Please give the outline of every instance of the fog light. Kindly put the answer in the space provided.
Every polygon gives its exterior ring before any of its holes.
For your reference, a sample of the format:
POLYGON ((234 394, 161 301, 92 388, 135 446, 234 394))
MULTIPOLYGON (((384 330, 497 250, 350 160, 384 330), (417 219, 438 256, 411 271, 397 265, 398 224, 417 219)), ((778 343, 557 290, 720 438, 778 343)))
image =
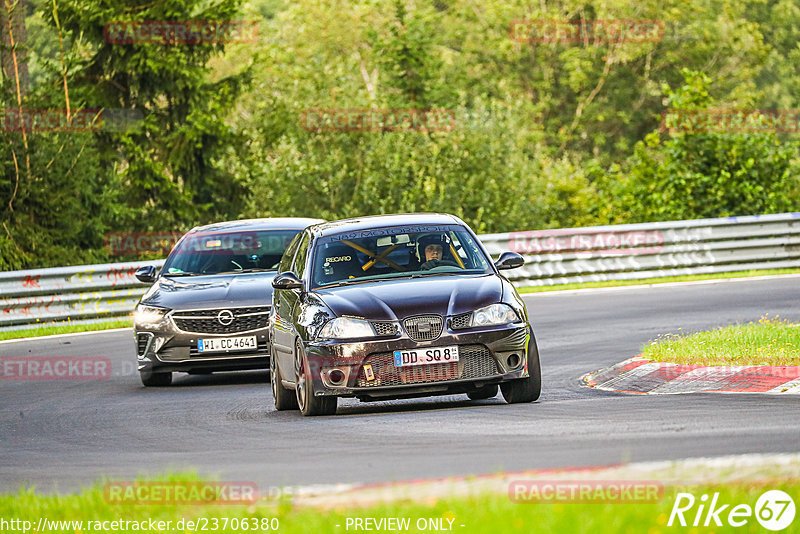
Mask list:
POLYGON ((507 365, 509 369, 513 369, 517 367, 518 367, 521 362, 521 358, 516 354, 511 354, 507 359, 507 365))

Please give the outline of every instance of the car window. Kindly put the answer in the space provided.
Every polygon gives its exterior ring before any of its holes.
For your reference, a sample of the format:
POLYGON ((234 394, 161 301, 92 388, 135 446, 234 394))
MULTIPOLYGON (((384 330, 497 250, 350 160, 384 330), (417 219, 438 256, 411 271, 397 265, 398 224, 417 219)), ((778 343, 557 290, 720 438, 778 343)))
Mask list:
POLYGON ((247 272, 276 270, 286 247, 297 234, 299 230, 262 230, 254 231, 241 230, 222 232, 199 232, 189 235, 178 244, 166 261, 163 272, 169 276, 247 272))
POLYGON ((285 253, 282 257, 279 264, 278 271, 281 272, 286 272, 291 270, 291 266, 293 259, 303 235, 304 234, 298 233, 292 240, 288 246, 285 253))
POLYGON ((467 229, 459 225, 441 225, 429 226, 415 225, 399 227, 379 228, 363 231, 325 236, 315 242, 311 267, 312 285, 316 287, 351 281, 443 274, 483 274, 492 272, 490 262, 467 229))
POLYGON ((304 275, 308 247, 310 239, 309 234, 305 234, 302 238, 292 265, 291 271, 296 274, 298 278, 302 279, 304 275))

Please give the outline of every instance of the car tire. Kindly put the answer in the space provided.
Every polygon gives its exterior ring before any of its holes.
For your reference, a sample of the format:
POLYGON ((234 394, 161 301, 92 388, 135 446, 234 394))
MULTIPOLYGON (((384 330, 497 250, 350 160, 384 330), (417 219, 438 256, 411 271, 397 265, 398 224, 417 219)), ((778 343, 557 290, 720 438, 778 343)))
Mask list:
POLYGON ((336 411, 338 399, 334 396, 317 396, 313 395, 313 389, 311 386, 312 376, 307 356, 299 340, 296 342, 295 357, 295 371, 296 399, 300 410, 304 416, 334 415, 336 411))
POLYGON ((492 398, 496 396, 498 392, 498 386, 495 384, 491 384, 479 388, 473 391, 468 392, 467 395, 470 400, 481 400, 488 399, 492 398))
POLYGON ((172 381, 172 372, 158 373, 150 371, 140 371, 140 376, 142 384, 147 387, 166 387, 171 385, 172 381))
POLYGON ((539 398, 541 391, 541 372, 538 349, 535 338, 531 329, 531 337, 527 357, 528 372, 530 376, 503 383, 500 386, 502 394, 507 403, 511 404, 518 403, 527 403, 535 401, 539 398))
POLYGON ((298 408, 297 399, 294 392, 282 385, 282 376, 278 367, 274 349, 270 349, 270 382, 276 411, 297 410, 298 408))

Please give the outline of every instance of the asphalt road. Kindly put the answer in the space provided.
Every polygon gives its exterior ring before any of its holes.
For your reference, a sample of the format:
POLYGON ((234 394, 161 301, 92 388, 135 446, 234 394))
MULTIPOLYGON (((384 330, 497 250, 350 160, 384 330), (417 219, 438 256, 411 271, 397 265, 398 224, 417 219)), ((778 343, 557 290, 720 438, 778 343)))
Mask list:
POLYGON ((272 486, 374 482, 540 468, 605 465, 623 462, 752 453, 800 451, 800 400, 797 396, 713 395, 641 396, 607 393, 580 387, 580 375, 636 355, 642 344, 662 333, 701 330, 736 322, 756 321, 765 313, 800 320, 800 278, 559 294, 539 294, 526 297, 543 359, 543 397, 535 404, 506 406, 501 397, 472 403, 464 396, 362 404, 355 400, 341 401, 337 417, 304 418, 297 412, 275 412, 265 372, 228 373, 205 376, 177 375, 172 388, 142 388, 136 373, 132 333, 114 332, 0 344, 0 356, 107 356, 112 362, 112 376, 102 381, 0 380, 0 491, 15 491, 23 484, 34 484, 39 491, 72 491, 104 477, 127 480, 134 476, 191 470, 223 480, 256 482, 263 492, 272 486))

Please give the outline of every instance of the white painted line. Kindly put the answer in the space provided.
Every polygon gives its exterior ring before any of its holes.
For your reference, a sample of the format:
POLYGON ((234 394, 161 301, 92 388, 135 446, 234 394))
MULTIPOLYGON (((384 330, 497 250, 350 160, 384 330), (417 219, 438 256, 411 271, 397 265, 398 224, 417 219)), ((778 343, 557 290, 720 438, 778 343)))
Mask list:
POLYGON ((49 335, 21 338, 0 341, 0 344, 4 344, 18 342, 26 341, 47 340, 71 336, 75 336, 106 333, 127 331, 131 331, 133 327, 129 327, 125 328, 120 328, 100 330, 81 332, 49 335))
MULTIPOLYGON (((581 378, 582 383, 585 385, 591 380, 596 380, 596 376, 602 373, 610 372, 622 367, 634 361, 640 360, 644 360, 646 359, 640 356, 635 356, 613 365, 609 367, 600 369, 589 373, 584 374, 581 378)), ((596 387, 604 383, 598 383, 596 382, 594 386, 586 386, 589 387, 596 387)), ((626 373, 630 372, 630 370, 625 372, 626 373)), ((614 378, 618 378, 619 374, 618 376, 614 378)))
POLYGON ((688 281, 656 283, 633 285, 604 287, 571 289, 567 290, 555 290, 536 292, 525 292, 521 293, 521 297, 546 296, 550 297, 576 294, 595 293, 602 292, 665 287, 674 287, 698 285, 708 285, 737 282, 752 281, 761 281, 779 279, 783 279, 800 278, 800 273, 794 274, 774 275, 719 279, 715 279, 688 281))
POLYGON ((768 391, 768 393, 795 394, 800 394, 800 378, 796 378, 783 384, 768 391))
MULTIPOLYGON (((630 370, 601 384, 594 385, 596 389, 615 391, 632 391, 628 386, 631 381, 649 374, 662 368, 664 364, 658 363, 647 363, 630 370)), ((649 391, 641 391, 641 393, 649 393, 649 391)))
MULTIPOLYGON (((655 394, 698 393, 713 391, 717 390, 726 385, 739 373, 755 366, 709 366, 690 370, 681 374, 659 386, 653 389, 648 393, 655 394)), ((753 393, 759 391, 735 391, 753 393)))

